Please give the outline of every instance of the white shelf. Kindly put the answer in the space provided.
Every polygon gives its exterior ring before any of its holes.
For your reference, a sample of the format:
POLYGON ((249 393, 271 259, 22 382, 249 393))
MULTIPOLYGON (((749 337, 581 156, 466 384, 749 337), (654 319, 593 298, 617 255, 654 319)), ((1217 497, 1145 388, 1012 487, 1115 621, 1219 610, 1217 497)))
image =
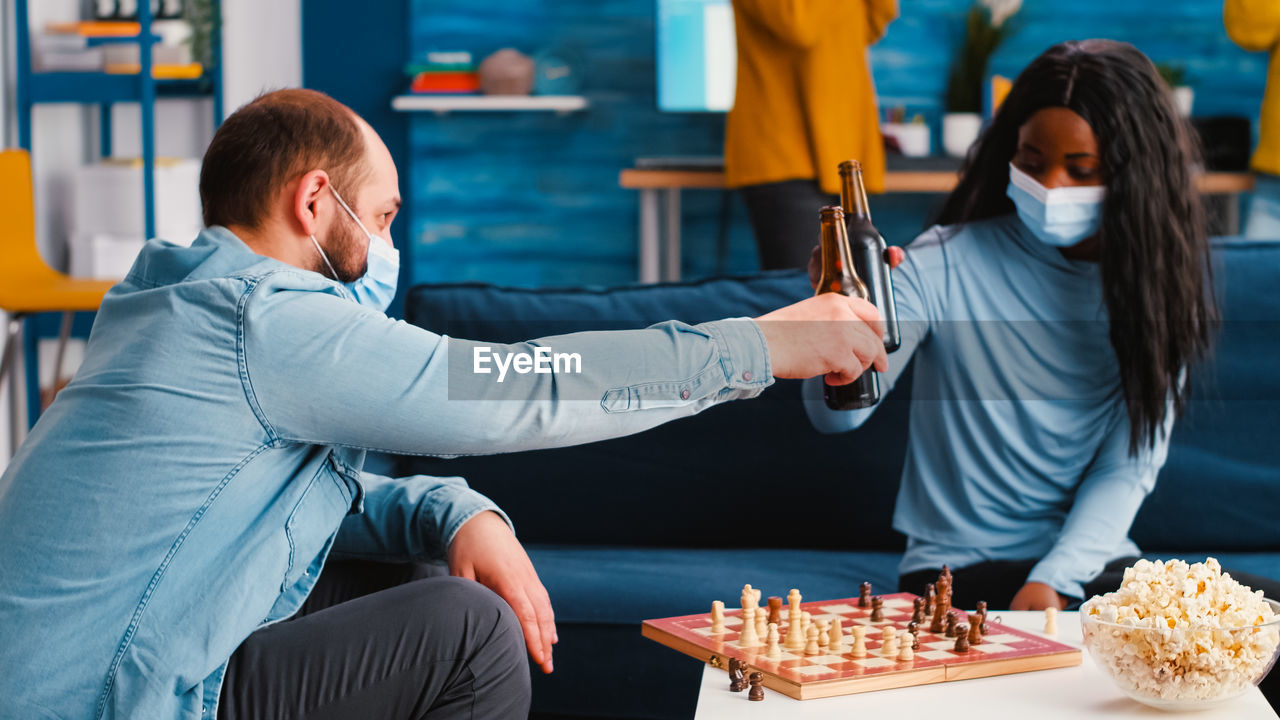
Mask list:
POLYGON ((550 111, 564 114, 584 109, 587 105, 586 97, 579 96, 555 95, 446 95, 413 94, 395 96, 392 101, 392 108, 398 111, 413 112, 428 111, 443 114, 454 111, 550 111))

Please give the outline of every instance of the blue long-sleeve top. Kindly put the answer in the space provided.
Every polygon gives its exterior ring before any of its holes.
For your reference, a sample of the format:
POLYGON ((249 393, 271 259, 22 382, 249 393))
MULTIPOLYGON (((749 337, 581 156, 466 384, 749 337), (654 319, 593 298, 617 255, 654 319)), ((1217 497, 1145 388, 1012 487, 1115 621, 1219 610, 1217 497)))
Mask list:
MULTIPOLYGON (((915 361, 907 454, 892 524, 909 538, 899 569, 903 573, 949 564, 954 568, 986 560, 1039 559, 1026 581, 1045 583, 1066 596, 1083 597, 1083 588, 1110 560, 1139 552, 1127 535, 1134 517, 1166 458, 1172 411, 1154 445, 1130 456, 1128 421, 1096 263, 1066 260, 1058 250, 1036 240, 1014 214, 986 221, 930 229, 911 244, 892 278, 903 343, 880 378, 882 394, 889 392, 909 361, 915 361)), ((864 423, 876 409, 837 413, 823 405, 820 377, 805 384, 805 409, 820 432, 846 432, 864 423)))

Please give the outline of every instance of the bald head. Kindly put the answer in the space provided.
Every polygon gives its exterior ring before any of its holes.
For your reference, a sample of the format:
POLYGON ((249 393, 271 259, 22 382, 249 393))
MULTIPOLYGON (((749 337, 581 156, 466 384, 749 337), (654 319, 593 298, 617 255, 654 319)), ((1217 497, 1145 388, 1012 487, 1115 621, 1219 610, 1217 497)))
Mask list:
POLYGON ((264 94, 237 110, 219 127, 204 157, 200 180, 204 224, 258 228, 268 217, 273 201, 287 185, 313 169, 324 169, 332 183, 342 188, 359 188, 370 170, 370 154, 380 151, 379 160, 391 158, 373 129, 346 106, 320 92, 302 89, 287 89, 264 94))

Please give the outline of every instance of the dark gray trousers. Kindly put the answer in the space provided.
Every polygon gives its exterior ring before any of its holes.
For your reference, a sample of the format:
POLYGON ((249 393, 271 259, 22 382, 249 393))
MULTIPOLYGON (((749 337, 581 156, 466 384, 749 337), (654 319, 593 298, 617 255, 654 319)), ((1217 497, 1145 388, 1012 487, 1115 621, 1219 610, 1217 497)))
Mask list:
POLYGON ((740 190, 754 234, 762 270, 807 268, 812 249, 820 243, 820 207, 839 204, 839 197, 823 193, 815 180, 794 180, 743 187, 740 190))
POLYGON ((330 561, 300 612, 291 619, 258 630, 245 640, 229 662, 219 705, 219 720, 341 720, 372 717, 382 720, 526 718, 529 710, 530 682, 522 631, 507 603, 477 582, 450 577, 431 577, 425 566, 330 561))

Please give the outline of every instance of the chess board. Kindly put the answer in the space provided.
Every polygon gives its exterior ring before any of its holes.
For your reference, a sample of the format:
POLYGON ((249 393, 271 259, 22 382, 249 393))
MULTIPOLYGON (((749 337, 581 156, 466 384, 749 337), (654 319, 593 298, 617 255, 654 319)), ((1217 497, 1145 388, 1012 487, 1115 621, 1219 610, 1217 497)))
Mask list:
MULTIPOLYGON (((642 629, 643 636, 727 671, 728 658, 735 657, 762 672, 764 686, 800 700, 1078 665, 1082 663, 1081 650, 1039 635, 1004 626, 989 618, 983 642, 962 653, 954 652, 955 639, 928 632, 928 623, 919 628, 920 647, 912 661, 903 662, 881 655, 881 634, 885 625, 904 631, 911 620, 914 595, 905 592, 883 596, 884 621, 871 622, 869 608, 859 608, 857 598, 801 603, 802 610, 810 613, 812 620, 840 621, 845 638, 840 649, 828 648, 817 655, 806 656, 800 651, 788 651, 784 645, 780 659, 769 659, 764 644, 746 648, 736 644, 742 622, 740 609, 725 610, 725 633, 712 634, 710 613, 644 621, 642 629), (851 658, 851 627, 854 623, 869 626, 866 636, 867 657, 851 658)), ((779 630, 785 642, 788 608, 784 604, 779 630)))

